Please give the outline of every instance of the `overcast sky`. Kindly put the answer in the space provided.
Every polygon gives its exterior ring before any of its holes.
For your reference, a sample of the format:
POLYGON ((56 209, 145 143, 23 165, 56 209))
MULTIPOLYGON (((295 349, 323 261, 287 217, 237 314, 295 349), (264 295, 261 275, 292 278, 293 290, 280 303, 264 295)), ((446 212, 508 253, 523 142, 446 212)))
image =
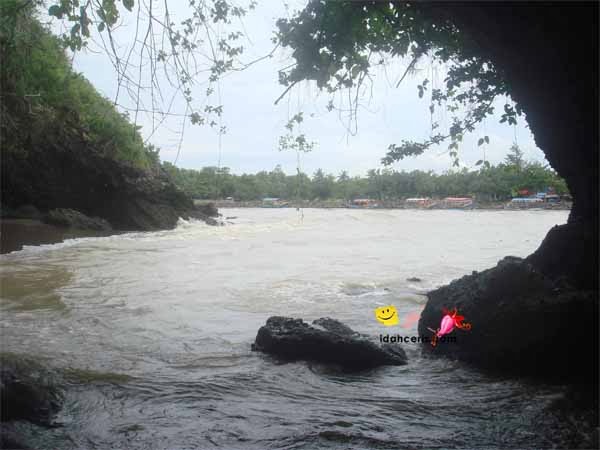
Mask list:
MULTIPOLYGON (((395 60, 385 70, 375 71, 372 94, 365 98, 359 111, 357 134, 349 135, 346 122, 335 112, 327 112, 328 95, 319 92, 313 83, 305 82, 295 88, 275 107, 274 102, 285 88, 278 83, 278 70, 291 63, 289 49, 276 51, 273 58, 264 60, 241 72, 233 73, 220 82, 221 98, 225 110, 222 120, 228 131, 221 140, 220 162, 234 173, 254 173, 261 170, 270 170, 279 164, 286 173, 296 173, 296 153, 278 151, 278 139, 285 131, 284 126, 290 117, 302 109, 306 117, 301 131, 318 144, 311 153, 302 155, 301 170, 312 174, 318 167, 334 174, 346 169, 352 175, 364 174, 368 169, 381 167, 380 161, 390 143, 399 143, 402 139, 423 140, 429 136, 431 123, 427 100, 418 98, 416 86, 425 78, 441 83, 441 74, 435 72, 428 62, 420 63, 418 74, 406 78, 398 89, 395 84, 407 66, 407 61, 395 60)), ((545 161, 543 153, 538 149, 523 119, 516 127, 498 123, 498 116, 489 119, 471 136, 466 136, 460 151, 461 162, 467 167, 473 167, 476 161, 485 158, 492 163, 500 162, 513 142, 517 142, 524 152, 526 159, 545 161), (489 134, 491 144, 477 148, 477 139, 489 134)), ((245 40, 244 62, 271 52, 275 20, 288 14, 281 0, 259 0, 258 7, 244 19, 245 30, 251 41, 245 40)), ((219 161, 218 137, 214 130, 207 127, 187 126, 180 145, 179 167, 198 169, 204 166, 216 166, 219 161)), ((85 75, 101 93, 113 100, 117 87, 117 78, 107 56, 100 51, 81 51, 74 56, 74 68, 85 75)), ((161 148, 161 160, 174 162, 179 147, 181 118, 168 120, 148 141, 161 148)), ((451 168, 451 162, 444 145, 423 155, 396 163, 393 167, 398 170, 431 170, 442 172, 451 168)), ((124 22, 117 35, 118 51, 125 55, 133 39, 135 26, 134 15, 124 13, 124 22)), ((183 1, 173 3, 171 14, 181 21, 190 16, 183 1)), ((149 116, 139 117, 142 135, 147 138, 152 127, 149 116)), ((438 112, 434 119, 440 122, 442 129, 449 118, 438 112)), ((179 99, 174 109, 180 112, 186 110, 183 101, 179 99)), ((501 112, 504 99, 500 99, 495 109, 501 112)), ((207 87, 198 86, 196 95, 207 87)), ((90 50, 99 50, 92 44, 90 50)))

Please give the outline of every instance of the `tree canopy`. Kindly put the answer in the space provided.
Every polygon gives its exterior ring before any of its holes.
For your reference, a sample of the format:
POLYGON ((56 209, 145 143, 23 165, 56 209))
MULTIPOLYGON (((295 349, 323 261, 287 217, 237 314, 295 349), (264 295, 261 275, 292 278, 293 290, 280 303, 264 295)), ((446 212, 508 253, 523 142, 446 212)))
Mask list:
MULTIPOLYGON (((449 18, 431 12, 436 6, 423 2, 339 1, 309 0, 305 8, 291 17, 278 19, 275 45, 292 49, 295 62, 279 72, 279 81, 286 87, 282 97, 295 85, 304 80, 314 80, 319 88, 333 95, 347 91, 351 120, 356 118, 364 84, 372 81, 371 75, 373 68, 385 65, 394 58, 406 58, 408 65, 398 84, 424 59, 439 66, 446 75, 443 84, 436 84, 434 80, 424 79, 417 87, 419 96, 427 98, 432 117, 430 135, 419 142, 407 139, 391 144, 382 162, 387 165, 406 157, 418 155, 430 148, 445 143, 455 166, 459 166, 459 146, 465 134, 476 131, 477 125, 494 112, 494 99, 510 96, 510 89, 501 73, 456 26, 449 18), (439 122, 434 119, 434 112, 442 109, 452 116, 448 128, 442 130, 439 122)), ((160 80, 156 75, 159 67, 172 76, 167 78, 186 101, 185 115, 192 123, 218 126, 220 134, 226 130, 214 116, 221 116, 224 108, 219 99, 213 98, 215 84, 228 71, 241 70, 257 61, 243 63, 240 58, 245 48, 237 41, 244 33, 235 29, 234 23, 257 5, 253 0, 243 7, 228 0, 189 1, 189 17, 179 22, 174 21, 169 12, 169 2, 122 0, 96 0, 79 4, 79 0, 62 0, 50 6, 49 13, 71 24, 70 32, 62 36, 64 43, 76 51, 88 43, 92 25, 106 38, 105 49, 119 75, 119 85, 126 84, 138 104, 135 109, 134 124, 137 118, 143 76, 130 73, 134 66, 141 67, 145 60, 150 64, 150 78, 146 83, 152 94, 151 113, 164 113, 155 102, 154 90, 160 88, 160 80), (136 40, 125 60, 115 52, 113 35, 123 9, 136 16, 136 40), (208 86, 203 99, 192 96, 192 87, 204 73, 208 75, 208 86), (160 30, 164 38, 159 43, 151 38, 160 30), (139 63, 130 62, 132 53, 139 56, 139 63)), ((521 112, 520 106, 507 99, 499 121, 514 125, 521 112)), ((304 135, 295 137, 289 127, 281 142, 288 148, 308 143, 304 135)), ((478 140, 479 145, 489 144, 489 137, 483 134, 478 140)), ((329 104, 329 110, 337 109, 332 99, 329 104)))
MULTIPOLYGON (((375 67, 386 64, 390 58, 405 57, 410 61, 398 84, 414 69, 416 64, 425 57, 445 70, 446 76, 442 85, 435 86, 426 78, 417 86, 420 97, 429 96, 429 108, 432 115, 437 108, 443 108, 453 116, 448 130, 441 130, 438 122, 432 120, 430 136, 421 142, 406 140, 390 145, 382 162, 388 165, 405 157, 419 155, 431 147, 449 141, 447 148, 455 166, 459 165, 459 145, 465 133, 473 132, 483 119, 494 113, 493 103, 497 97, 510 95, 510 90, 501 73, 449 19, 428 13, 431 6, 424 2, 336 1, 310 0, 305 8, 294 17, 277 21, 278 37, 282 45, 292 49, 296 64, 280 73, 280 82, 289 87, 303 80, 315 80, 320 88, 332 94, 349 89, 350 106, 357 111, 361 85, 370 79, 370 72, 375 67)), ((517 116, 522 114, 519 106, 506 101, 500 121, 515 125, 517 116)), ((478 140, 479 146, 489 142, 489 136, 483 136, 478 140)), ((330 101, 330 109, 335 109, 334 104, 330 101)))
POLYGON ((345 170, 336 176, 319 169, 311 176, 301 172, 289 176, 278 166, 271 171, 262 171, 255 174, 234 175, 228 168, 206 167, 200 170, 180 169, 166 161, 163 166, 170 174, 176 184, 192 197, 200 199, 223 199, 230 197, 242 201, 259 200, 268 196, 289 200, 348 200, 356 198, 369 198, 383 200, 395 200, 417 196, 445 197, 450 196, 474 196, 482 200, 505 200, 517 195, 520 190, 540 191, 550 188, 561 195, 568 192, 564 181, 552 170, 537 162, 524 161, 519 146, 513 146, 505 161, 495 166, 491 165, 475 170, 448 171, 440 175, 430 171, 396 171, 389 168, 369 170, 366 176, 349 176, 345 170))

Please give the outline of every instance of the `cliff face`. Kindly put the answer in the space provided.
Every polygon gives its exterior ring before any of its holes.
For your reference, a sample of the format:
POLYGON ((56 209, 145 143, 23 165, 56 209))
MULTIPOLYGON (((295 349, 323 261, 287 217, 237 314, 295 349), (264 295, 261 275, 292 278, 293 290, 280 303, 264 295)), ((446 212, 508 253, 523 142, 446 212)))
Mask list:
POLYGON ((453 347, 423 348, 433 353, 450 355, 489 368, 551 377, 555 375, 589 381, 597 388, 598 364, 598 75, 598 2, 577 3, 533 4, 431 4, 426 7, 433 16, 450 18, 479 45, 481 52, 490 56, 509 84, 513 98, 522 106, 536 141, 553 167, 566 181, 573 196, 574 204, 567 224, 552 228, 536 252, 525 259, 508 258, 487 271, 466 276, 428 294, 429 300, 420 320, 419 331, 425 334, 439 326, 443 308, 457 308, 473 325, 472 333, 464 333, 453 347))
POLYGON ((22 123, 17 123, 13 129, 3 129, 3 137, 11 142, 3 149, 1 158, 1 174, 2 204, 4 208, 15 208, 21 205, 34 205, 43 212, 57 208, 68 208, 105 219, 117 230, 150 230, 172 228, 177 224, 178 217, 208 219, 208 215, 194 206, 192 199, 178 189, 160 168, 142 169, 110 157, 101 152, 78 125, 65 123, 60 129, 32 130, 22 123))
POLYGON ((192 200, 177 188, 160 168, 156 152, 145 144, 138 127, 116 109, 114 103, 103 96, 82 75, 75 72, 60 40, 38 18, 38 2, 0 2, 0 114, 2 214, 15 208, 22 212, 39 210, 50 222, 77 228, 87 222, 97 228, 110 228, 101 220, 88 220, 78 212, 106 220, 116 230, 149 230, 175 227, 179 217, 209 219, 205 213, 194 207, 192 200), (52 214, 43 214, 54 209, 52 214))

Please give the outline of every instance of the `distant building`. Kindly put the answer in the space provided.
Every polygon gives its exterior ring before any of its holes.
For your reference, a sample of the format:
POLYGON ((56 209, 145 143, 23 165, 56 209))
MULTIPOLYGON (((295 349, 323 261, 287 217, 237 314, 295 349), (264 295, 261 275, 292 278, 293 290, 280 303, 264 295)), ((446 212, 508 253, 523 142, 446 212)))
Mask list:
POLYGON ((547 194, 544 199, 544 201, 551 203, 555 203, 560 202, 561 199, 559 195, 553 194, 547 194))
POLYGON ((543 202, 543 199, 536 197, 516 197, 511 200, 512 203, 539 203, 543 202))
POLYGON ((356 208, 371 208, 378 207, 379 205, 377 201, 372 199, 362 199, 358 198, 360 199, 355 199, 351 201, 350 206, 356 208))
POLYGON ((473 199, 470 197, 445 197, 443 201, 444 206, 448 207, 461 208, 465 208, 471 206, 473 203, 473 199))
POLYGON ((405 201, 406 205, 413 206, 417 206, 426 207, 432 204, 432 200, 428 197, 423 197, 425 198, 407 198, 405 201))
POLYGON ((281 207, 288 206, 288 202, 283 201, 279 198, 275 198, 267 197, 262 199, 262 207, 281 207))

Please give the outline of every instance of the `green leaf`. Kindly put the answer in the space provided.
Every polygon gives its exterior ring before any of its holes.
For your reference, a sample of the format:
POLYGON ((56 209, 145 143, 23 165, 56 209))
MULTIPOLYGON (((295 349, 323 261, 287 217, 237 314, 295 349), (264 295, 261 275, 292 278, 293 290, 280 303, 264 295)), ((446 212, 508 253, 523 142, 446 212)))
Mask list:
POLYGON ((476 145, 480 146, 484 144, 485 140, 482 138, 481 138, 478 140, 478 144, 476 145))
POLYGON ((62 18, 63 14, 62 8, 58 5, 53 5, 48 9, 48 13, 50 16, 54 16, 60 19, 62 18))
POLYGON ((477 166, 481 165, 483 162, 483 160, 479 160, 474 164, 477 166))
POLYGON ((123 4, 127 10, 132 11, 132 10, 134 6, 134 0, 122 0, 123 4))
POLYGON ((98 31, 101 32, 105 29, 105 24, 104 22, 100 22, 97 27, 98 31))
POLYGON ((489 136, 484 136, 484 141, 485 139, 486 144, 489 144, 490 141, 489 136))

